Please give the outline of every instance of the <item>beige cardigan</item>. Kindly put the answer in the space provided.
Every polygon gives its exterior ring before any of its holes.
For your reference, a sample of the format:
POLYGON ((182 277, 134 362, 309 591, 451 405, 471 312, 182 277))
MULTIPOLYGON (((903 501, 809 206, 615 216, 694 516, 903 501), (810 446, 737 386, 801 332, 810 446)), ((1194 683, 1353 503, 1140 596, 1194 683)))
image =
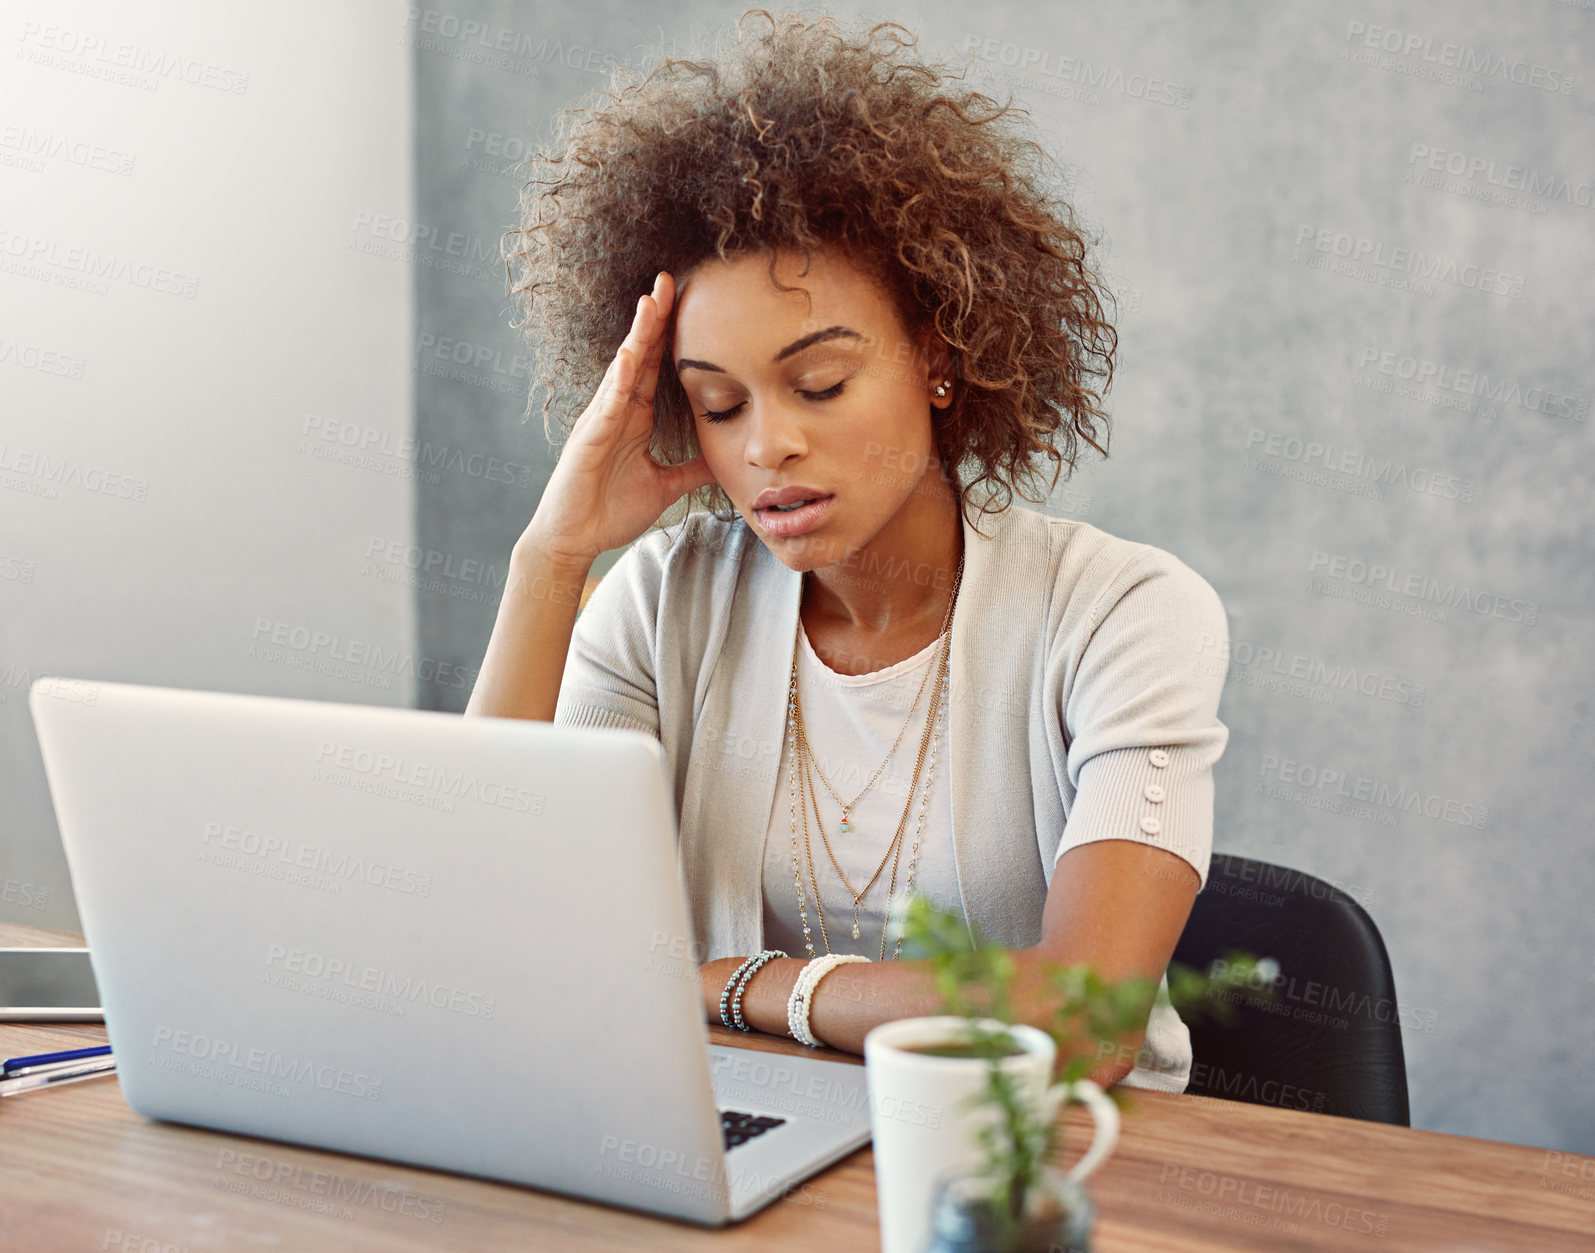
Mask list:
MULTIPOLYGON (((947 741, 955 864, 965 918, 989 941, 1013 948, 1036 944, 1054 865, 1060 853, 1088 841, 1125 838, 1167 849, 1187 860, 1206 883, 1213 825, 1213 768, 1229 737, 1217 714, 1225 671, 1227 624, 1221 601, 1206 580, 1165 551, 1015 505, 1000 516, 978 519, 984 537, 964 521, 965 571, 952 631, 947 741)), ((576 624, 554 720, 561 725, 636 728, 660 739, 675 790, 682 865, 699 954, 705 959, 755 953, 762 947, 762 847, 779 791, 776 778, 802 578, 779 562, 744 523, 695 512, 681 525, 644 534, 600 582, 576 624)), ((1166 999, 1164 984, 1131 1085, 1183 1091, 1191 1063, 1189 1033, 1166 999)))

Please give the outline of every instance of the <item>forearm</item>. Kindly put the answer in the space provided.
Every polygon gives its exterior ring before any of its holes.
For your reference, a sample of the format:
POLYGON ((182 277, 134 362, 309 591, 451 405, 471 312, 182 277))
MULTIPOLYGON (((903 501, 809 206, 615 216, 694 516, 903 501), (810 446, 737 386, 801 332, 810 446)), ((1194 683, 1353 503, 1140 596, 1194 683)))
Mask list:
MULTIPOLYGON (((885 963, 846 963, 835 968, 821 981, 811 1000, 810 1023, 814 1033, 826 1046, 862 1054, 864 1036, 877 1025, 891 1020, 940 1013, 941 1002, 928 961, 897 961, 885 963)), ((742 1019, 755 1030, 789 1038, 787 1003, 806 958, 777 958, 766 963, 747 984, 742 1003, 742 1019)), ((718 1001, 722 990, 743 959, 730 957, 701 966, 704 997, 710 1021, 719 1021, 718 1001)))
MULTIPOLYGON (((1061 998, 1052 974, 1061 964, 1039 947, 1009 951, 1015 964, 1011 1007, 1015 1020, 1046 1030, 1061 1043, 1055 1064, 1059 1069, 1075 1058, 1084 1058, 1091 1064, 1086 1076, 1105 1090, 1117 1083, 1134 1068, 1135 1059, 1144 1038, 1144 1028, 1118 1040, 1100 1041, 1093 1036, 1084 1016, 1065 1020, 1058 1011, 1061 998)), ((1123 978, 1128 974, 1115 968, 1109 978, 1123 978)))
MULTIPOLYGON (((928 961, 844 963, 825 975, 811 999, 810 1022, 812 1033, 827 1046, 862 1054, 864 1037, 876 1026, 898 1019, 942 1014, 946 1010, 928 961)), ((742 1002, 742 1020, 756 1031, 789 1038, 787 1002, 807 959, 778 957, 764 964, 747 984, 742 1002)), ((1009 950, 1016 967, 1011 1009, 1015 1020, 1045 1029, 1055 1028, 1054 1001, 1043 967, 1043 956, 1035 949, 1009 950)), ((1058 1065, 1079 1054, 1094 1060, 1090 1077, 1106 1089, 1132 1070, 1138 1037, 1101 1058, 1096 1041, 1084 1039, 1073 1053, 1059 1054, 1058 1065)), ((701 987, 708 1021, 718 1022, 720 993, 743 959, 736 957, 709 962, 700 967, 701 987)))
POLYGON ((553 721, 581 595, 591 565, 554 559, 523 538, 513 551, 495 624, 465 714, 553 721))

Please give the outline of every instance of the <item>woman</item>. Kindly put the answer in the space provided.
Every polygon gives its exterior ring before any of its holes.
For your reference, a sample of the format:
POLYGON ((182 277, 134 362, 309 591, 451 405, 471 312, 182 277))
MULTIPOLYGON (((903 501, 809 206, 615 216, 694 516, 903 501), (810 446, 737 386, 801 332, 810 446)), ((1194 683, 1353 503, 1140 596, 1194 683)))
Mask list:
MULTIPOLYGON (((1226 638, 1224 609, 1208 583, 1165 551, 1024 508, 1044 457, 1072 471, 1080 439, 1100 450, 1116 340, 1069 208, 1043 195, 1030 164, 1041 150, 1007 130, 1008 113, 977 93, 948 94, 941 74, 910 59, 891 22, 850 41, 829 22, 759 12, 772 28, 701 63, 670 61, 572 126, 541 193, 523 195, 520 298, 548 394, 590 395, 514 556, 469 713, 643 730, 660 738, 674 784, 706 1017, 857 1052, 872 1026, 938 1006, 927 963, 897 959, 893 927, 910 892, 959 911, 980 934, 1013 951, 1019 1018, 1044 1017, 1041 963, 1089 963, 1108 978, 1162 975, 1209 867, 1213 767, 1229 735, 1216 716, 1222 680, 1197 663, 1199 642, 1226 638), (578 597, 595 557, 631 544, 579 616, 578 597), (684 494, 690 509, 678 530, 649 530, 684 494), (626 328, 616 317, 640 288, 626 328)), ((1096 1080, 1183 1091, 1191 1064, 1189 1036, 1162 991, 1140 1047, 1097 1059, 1096 1080)))

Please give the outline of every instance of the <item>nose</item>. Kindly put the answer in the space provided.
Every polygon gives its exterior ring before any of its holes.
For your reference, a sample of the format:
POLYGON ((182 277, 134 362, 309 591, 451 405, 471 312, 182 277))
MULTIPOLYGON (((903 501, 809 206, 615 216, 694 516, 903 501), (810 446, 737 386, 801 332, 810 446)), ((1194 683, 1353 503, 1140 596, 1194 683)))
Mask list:
POLYGON ((779 403, 751 404, 745 428, 744 455, 749 465, 768 470, 776 469, 793 456, 800 456, 807 451, 806 439, 798 415, 779 403))

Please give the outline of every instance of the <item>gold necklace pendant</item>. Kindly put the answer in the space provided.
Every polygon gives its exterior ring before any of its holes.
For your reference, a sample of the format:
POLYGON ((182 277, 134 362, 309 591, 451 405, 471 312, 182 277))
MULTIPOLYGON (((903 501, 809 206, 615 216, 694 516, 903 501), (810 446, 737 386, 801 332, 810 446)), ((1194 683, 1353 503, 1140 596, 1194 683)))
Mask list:
POLYGON ((843 807, 839 828, 841 834, 848 834, 852 828, 849 820, 850 806, 843 807))

